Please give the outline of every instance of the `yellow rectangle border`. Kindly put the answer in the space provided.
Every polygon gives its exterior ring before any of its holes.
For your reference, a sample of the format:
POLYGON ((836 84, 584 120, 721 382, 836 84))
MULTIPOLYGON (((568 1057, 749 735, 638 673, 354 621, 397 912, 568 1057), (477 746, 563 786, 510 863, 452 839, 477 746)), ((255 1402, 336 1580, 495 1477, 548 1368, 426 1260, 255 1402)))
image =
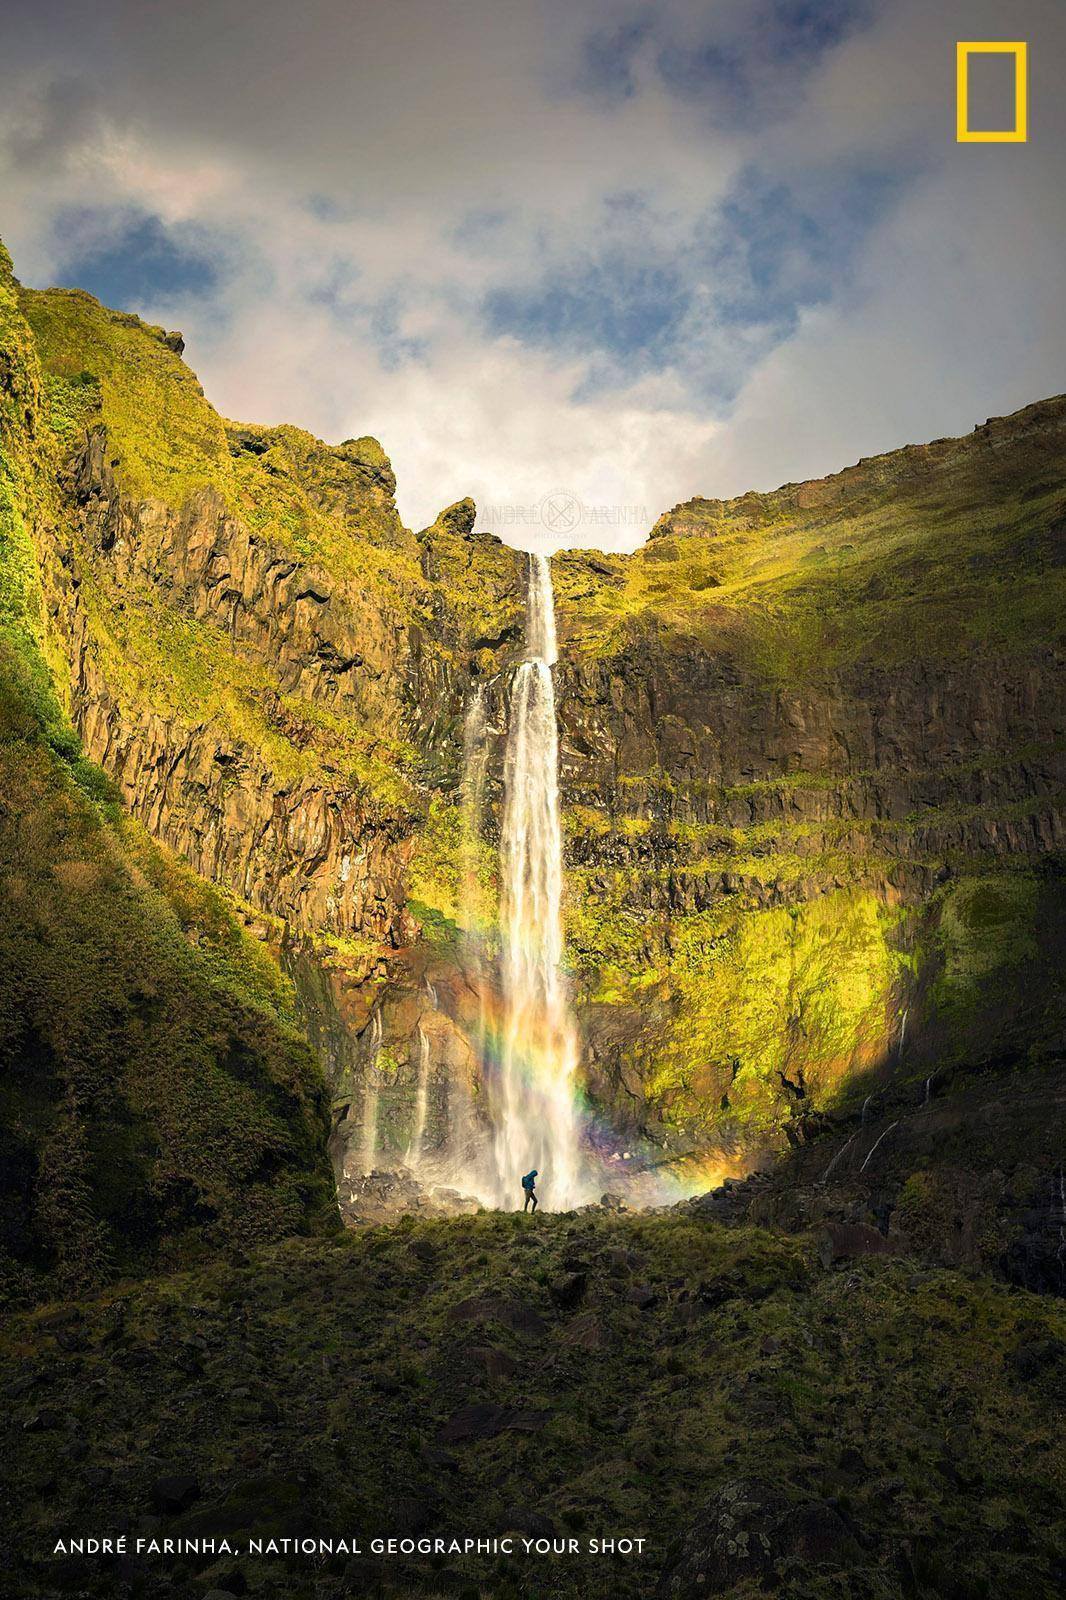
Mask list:
POLYGON ((958 41, 957 46, 957 109, 956 132, 957 142, 1027 142, 1027 43, 1023 41, 1014 42, 994 41, 958 41), (971 131, 968 126, 968 62, 971 54, 996 54, 1013 55, 1015 59, 1015 125, 1013 129, 993 131, 971 131))

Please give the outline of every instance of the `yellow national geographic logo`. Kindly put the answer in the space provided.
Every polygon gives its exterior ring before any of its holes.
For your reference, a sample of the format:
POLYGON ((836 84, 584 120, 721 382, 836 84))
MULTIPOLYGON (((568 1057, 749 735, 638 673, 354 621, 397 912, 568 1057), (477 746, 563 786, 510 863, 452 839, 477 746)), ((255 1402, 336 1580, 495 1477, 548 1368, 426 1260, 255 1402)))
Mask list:
POLYGON ((957 46, 957 142, 1027 142, 1027 42, 988 41, 984 42, 958 41, 957 46), (969 90, 968 75, 969 57, 975 54, 990 54, 1014 56, 1014 126, 1008 129, 986 130, 971 130, 969 126, 969 90))

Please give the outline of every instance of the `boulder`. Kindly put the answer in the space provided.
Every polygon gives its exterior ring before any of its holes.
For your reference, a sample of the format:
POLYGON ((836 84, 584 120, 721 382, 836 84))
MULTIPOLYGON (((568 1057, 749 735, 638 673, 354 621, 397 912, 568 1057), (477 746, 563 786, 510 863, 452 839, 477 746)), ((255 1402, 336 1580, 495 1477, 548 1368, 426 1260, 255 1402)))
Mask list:
POLYGON ((477 1439, 489 1439, 510 1431, 533 1433, 545 1426, 551 1414, 547 1411, 528 1408, 518 1408, 478 1402, 462 1407, 441 1425, 438 1436, 442 1443, 459 1443, 477 1439))
POLYGON ((839 1260, 853 1259, 867 1256, 895 1254, 895 1248, 892 1242, 875 1228, 866 1224, 830 1221, 824 1224, 819 1237, 819 1255, 823 1265, 827 1267, 839 1260))
POLYGON ((780 1492, 759 1481, 738 1479, 727 1482, 717 1491, 693 1526, 671 1549, 655 1600, 699 1600, 743 1586, 745 1594, 753 1584, 773 1591, 784 1566, 837 1569, 858 1558, 856 1539, 837 1506, 827 1499, 800 1504, 790 1503, 780 1492))
POLYGON ((486 1295, 470 1297, 450 1307, 447 1314, 450 1320, 458 1322, 498 1323, 517 1333, 542 1334, 546 1328, 544 1321, 534 1309, 516 1298, 486 1295))
POLYGON ((155 1509, 163 1515, 177 1515, 187 1510, 200 1496, 201 1491, 198 1479, 193 1475, 175 1473, 162 1476, 151 1485, 150 1498, 155 1509))
POLYGON ((560 1309, 570 1310, 577 1306, 585 1295, 588 1280, 585 1271, 571 1271, 552 1281, 549 1286, 549 1293, 553 1301, 560 1309))

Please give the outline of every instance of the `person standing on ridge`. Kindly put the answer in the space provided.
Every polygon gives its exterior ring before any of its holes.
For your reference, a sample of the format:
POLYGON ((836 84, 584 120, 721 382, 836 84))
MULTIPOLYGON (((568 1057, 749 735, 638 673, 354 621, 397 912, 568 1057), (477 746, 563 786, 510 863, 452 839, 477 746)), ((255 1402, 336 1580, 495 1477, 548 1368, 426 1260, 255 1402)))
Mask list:
POLYGON ((534 1213, 537 1208, 538 1202, 535 1190, 535 1181, 538 1175, 537 1169, 533 1169, 522 1177, 522 1186, 525 1193, 525 1199, 523 1207, 524 1212, 528 1210, 531 1201, 534 1213))

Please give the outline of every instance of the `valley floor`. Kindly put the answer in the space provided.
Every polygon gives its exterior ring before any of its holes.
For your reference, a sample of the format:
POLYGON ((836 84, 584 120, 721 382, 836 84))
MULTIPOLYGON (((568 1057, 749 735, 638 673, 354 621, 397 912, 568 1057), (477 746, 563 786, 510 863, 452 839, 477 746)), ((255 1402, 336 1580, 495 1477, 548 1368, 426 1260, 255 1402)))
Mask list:
POLYGON ((647 1215, 487 1215, 363 1230, 326 1241, 294 1241, 180 1275, 116 1287, 101 1298, 29 1311, 8 1323, 0 1348, 4 1469, 14 1513, 7 1595, 201 1597, 457 1596, 470 1600, 781 1595, 812 1600, 1059 1595, 1066 1570, 1066 1468, 1060 1442, 1066 1304, 977 1276, 887 1255, 826 1266, 815 1236, 722 1225, 694 1213, 647 1215), (125 1532, 129 1540, 229 1536, 234 1555, 110 1559, 52 1554, 56 1540, 125 1532), (511 1533, 514 1555, 373 1557, 371 1538, 502 1537, 511 1533), (361 1556, 249 1556, 249 1537, 356 1539, 361 1556), (642 1555, 587 1554, 590 1540, 643 1538, 642 1555), (576 1555, 525 1554, 523 1539, 577 1540, 576 1555))

